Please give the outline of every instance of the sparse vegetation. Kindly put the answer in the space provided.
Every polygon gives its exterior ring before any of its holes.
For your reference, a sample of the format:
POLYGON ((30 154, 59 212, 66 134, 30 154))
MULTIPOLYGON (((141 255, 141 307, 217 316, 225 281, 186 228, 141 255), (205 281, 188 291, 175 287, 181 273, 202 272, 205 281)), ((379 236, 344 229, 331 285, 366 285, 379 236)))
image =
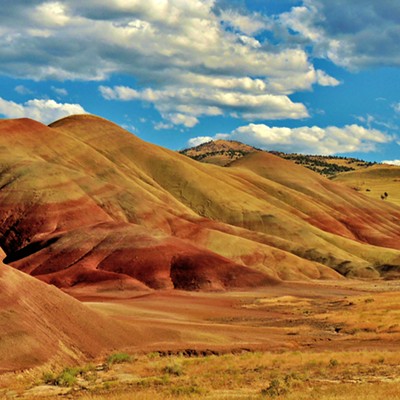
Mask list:
POLYGON ((66 387, 70 387, 74 386, 77 382, 77 378, 79 377, 87 379, 90 379, 90 375, 94 374, 95 370, 93 365, 89 364, 84 367, 70 367, 64 368, 61 372, 57 374, 53 372, 48 371, 44 373, 42 379, 44 384, 50 385, 66 387))
POLYGON ((133 357, 126 353, 114 353, 109 356, 106 361, 108 365, 117 364, 131 362, 133 357))
POLYGON ((162 369, 163 372, 170 375, 181 376, 183 373, 182 366, 178 364, 174 363, 176 364, 170 364, 166 366, 162 369))
POLYGON ((340 399, 360 399, 377 400, 381 398, 400 399, 397 380, 400 373, 400 356, 397 352, 359 351, 342 352, 338 351, 312 352, 286 351, 277 353, 251 352, 240 354, 229 354, 200 357, 185 357, 181 355, 151 357, 147 355, 137 356, 137 362, 110 366, 110 370, 95 372, 89 367, 66 368, 56 377, 50 373, 44 374, 43 379, 64 379, 63 386, 75 389, 66 395, 72 399, 88 400, 127 400, 131 398, 156 400, 180 398, 184 399, 201 398, 223 399, 237 397, 257 400, 268 399, 323 399, 327 400, 340 399), (84 388, 76 384, 78 380, 87 380, 94 373, 91 384, 84 388))

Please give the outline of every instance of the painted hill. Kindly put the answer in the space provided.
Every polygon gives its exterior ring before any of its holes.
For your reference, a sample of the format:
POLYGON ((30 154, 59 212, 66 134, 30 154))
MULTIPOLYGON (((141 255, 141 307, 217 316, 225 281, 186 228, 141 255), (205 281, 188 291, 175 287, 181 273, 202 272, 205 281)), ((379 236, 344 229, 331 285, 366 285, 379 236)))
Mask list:
POLYGON ((45 362, 56 361, 61 363, 80 360, 89 356, 94 356, 103 350, 110 349, 127 341, 128 337, 115 321, 110 322, 71 297, 63 293, 56 288, 45 284, 0 262, 0 373, 36 366, 45 362))
POLYGON ((400 267, 400 208, 385 202, 372 200, 345 186, 332 182, 309 170, 276 156, 263 152, 249 153, 226 168, 197 162, 185 156, 145 142, 112 123, 94 116, 74 116, 59 121, 48 127, 29 119, 0 121, 0 198, 1 244, 7 255, 6 262, 45 281, 61 287, 78 287, 89 284, 100 289, 112 286, 141 289, 175 288, 193 290, 219 290, 267 285, 283 279, 338 278, 342 275, 372 277, 400 267))
POLYGON ((400 167, 392 165, 378 164, 370 168, 338 175, 334 180, 363 193, 373 199, 387 201, 400 206, 400 167))

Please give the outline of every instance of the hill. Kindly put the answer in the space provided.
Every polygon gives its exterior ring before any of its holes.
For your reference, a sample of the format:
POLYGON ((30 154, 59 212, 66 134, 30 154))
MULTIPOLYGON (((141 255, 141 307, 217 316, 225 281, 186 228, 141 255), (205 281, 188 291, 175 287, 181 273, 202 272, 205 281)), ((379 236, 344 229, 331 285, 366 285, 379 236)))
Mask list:
POLYGON ((400 206, 400 167, 392 165, 379 164, 369 168, 338 175, 334 180, 354 189, 364 194, 373 199, 386 201, 400 206))
POLYGON ((241 158, 245 155, 260 150, 237 141, 216 140, 204 143, 197 146, 180 151, 180 153, 185 155, 195 160, 216 165, 225 166, 231 162, 241 158))
POLYGON ((296 163, 312 170, 326 177, 333 177, 342 173, 352 171, 363 169, 373 166, 376 163, 369 162, 354 158, 334 156, 308 155, 305 155, 293 153, 271 152, 271 153, 279 156, 285 159, 290 160, 296 163))
MULTIPOLYGON (((226 166, 250 153, 264 150, 262 150, 236 141, 218 140, 207 142, 195 147, 184 149, 180 153, 198 161, 222 166, 226 166)), ((354 158, 341 157, 335 156, 306 155, 294 153, 286 153, 274 151, 270 151, 270 153, 303 166, 327 177, 332 177, 344 172, 352 171, 366 168, 375 164, 354 158)))
POLYGON ((355 191, 284 159, 264 152, 249 153, 226 168, 197 162, 187 157, 143 141, 109 121, 93 116, 72 116, 59 121, 48 127, 29 119, 0 121, 0 198, 1 244, 7 255, 5 262, 44 281, 64 288, 90 285, 100 290, 116 287, 145 290, 154 289, 219 290, 256 287, 287 280, 332 278, 339 279, 344 276, 375 277, 400 268, 400 208, 385 202, 372 200, 355 191))

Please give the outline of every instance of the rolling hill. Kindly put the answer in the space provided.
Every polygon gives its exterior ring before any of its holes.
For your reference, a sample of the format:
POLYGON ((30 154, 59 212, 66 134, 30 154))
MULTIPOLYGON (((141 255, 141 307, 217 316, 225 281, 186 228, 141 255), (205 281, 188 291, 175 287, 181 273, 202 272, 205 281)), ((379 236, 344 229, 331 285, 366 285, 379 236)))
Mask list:
POLYGON ((84 115, 65 118, 48 126, 26 119, 0 121, 0 208, 1 244, 7 255, 5 262, 44 281, 64 288, 90 285, 102 289, 114 286, 144 290, 170 288, 193 290, 220 290, 263 286, 285 280, 310 279, 340 279, 344 276, 375 277, 400 268, 400 208, 387 202, 375 201, 343 185, 331 181, 301 166, 265 152, 248 153, 225 168, 198 162, 180 154, 145 142, 114 124, 98 117, 84 115))

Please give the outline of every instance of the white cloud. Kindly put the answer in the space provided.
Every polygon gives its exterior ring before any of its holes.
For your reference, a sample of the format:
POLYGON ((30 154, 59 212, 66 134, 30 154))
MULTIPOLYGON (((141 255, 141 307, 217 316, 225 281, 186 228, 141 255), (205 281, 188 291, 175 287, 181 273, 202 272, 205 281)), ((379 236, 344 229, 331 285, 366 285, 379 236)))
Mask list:
POLYGON ((110 87, 100 86, 100 91, 103 97, 110 100, 140 100, 153 103, 160 112, 164 118, 176 125, 180 124, 190 128, 198 123, 197 117, 206 115, 211 116, 221 115, 225 109, 231 116, 255 120, 260 119, 279 119, 288 118, 297 119, 307 117, 308 113, 304 105, 300 103, 293 103, 287 96, 257 93, 249 94, 241 91, 221 90, 213 88, 206 89, 202 88, 195 89, 170 87, 163 90, 157 90, 147 89, 141 92, 128 87, 120 86, 110 87))
POLYGON ((56 88, 58 87, 51 86, 51 90, 56 94, 59 96, 66 96, 68 95, 68 91, 64 88, 56 88))
POLYGON ((189 139, 188 144, 189 147, 195 147, 201 144, 206 143, 212 140, 213 140, 213 138, 209 136, 200 136, 195 138, 189 139))
POLYGON ((24 117, 36 120, 46 124, 67 116, 75 114, 82 114, 87 112, 78 104, 58 103, 53 100, 32 99, 22 104, 17 103, 0 98, 0 114, 7 118, 22 118, 24 117))
POLYGON ((28 88, 23 85, 17 85, 14 89, 17 93, 23 95, 32 94, 32 91, 28 88))
POLYGON ((380 163, 384 164, 388 164, 391 165, 400 166, 400 160, 385 160, 380 163))
POLYGON ((169 120, 175 125, 183 125, 186 127, 190 128, 194 126, 199 122, 197 118, 186 114, 177 113, 173 114, 166 114, 164 117, 169 120))
MULTIPOLYGON (((280 127, 271 127, 264 124, 251 124, 239 127, 229 134, 216 134, 213 139, 237 140, 253 146, 270 150, 277 150, 307 154, 320 154, 325 155, 341 153, 358 152, 369 152, 375 150, 376 145, 386 143, 393 141, 394 138, 376 129, 367 129, 358 125, 347 125, 341 128, 333 126, 329 126, 325 128, 315 126, 311 127, 304 126, 296 128, 280 127)), ((198 139, 203 141, 202 137, 190 139, 190 142, 196 143, 198 139)))
POLYGON ((321 70, 317 70, 316 73, 317 78, 317 82, 322 86, 335 86, 340 85, 341 82, 325 73, 325 72, 321 70))
POLYGON ((164 130, 173 129, 174 127, 175 126, 171 123, 159 122, 153 124, 155 130, 164 130))
POLYGON ((39 25, 43 26, 52 27, 56 27, 65 26, 69 22, 71 17, 68 14, 66 5, 59 1, 46 1, 36 6, 33 12, 33 20, 36 20, 39 25))
POLYGON ((288 96, 300 90, 310 90, 315 84, 335 86, 339 83, 336 79, 314 68, 305 48, 284 43, 274 44, 260 38, 257 33, 276 28, 271 20, 258 14, 217 9, 215 0, 163 0, 131 1, 67 0, 52 1, 32 0, 21 5, 19 1, 10 3, 5 14, 0 15, 0 40, 7 45, 0 48, 0 73, 38 80, 44 79, 65 80, 102 80, 119 73, 134 77, 137 89, 119 87, 115 88, 99 87, 103 97, 112 100, 141 100, 153 103, 165 119, 190 127, 203 115, 230 114, 249 119, 296 119, 308 116, 305 105, 290 101, 288 96), (211 98, 209 102, 203 98, 208 92, 211 98), (181 111, 185 105, 189 111, 181 111))

